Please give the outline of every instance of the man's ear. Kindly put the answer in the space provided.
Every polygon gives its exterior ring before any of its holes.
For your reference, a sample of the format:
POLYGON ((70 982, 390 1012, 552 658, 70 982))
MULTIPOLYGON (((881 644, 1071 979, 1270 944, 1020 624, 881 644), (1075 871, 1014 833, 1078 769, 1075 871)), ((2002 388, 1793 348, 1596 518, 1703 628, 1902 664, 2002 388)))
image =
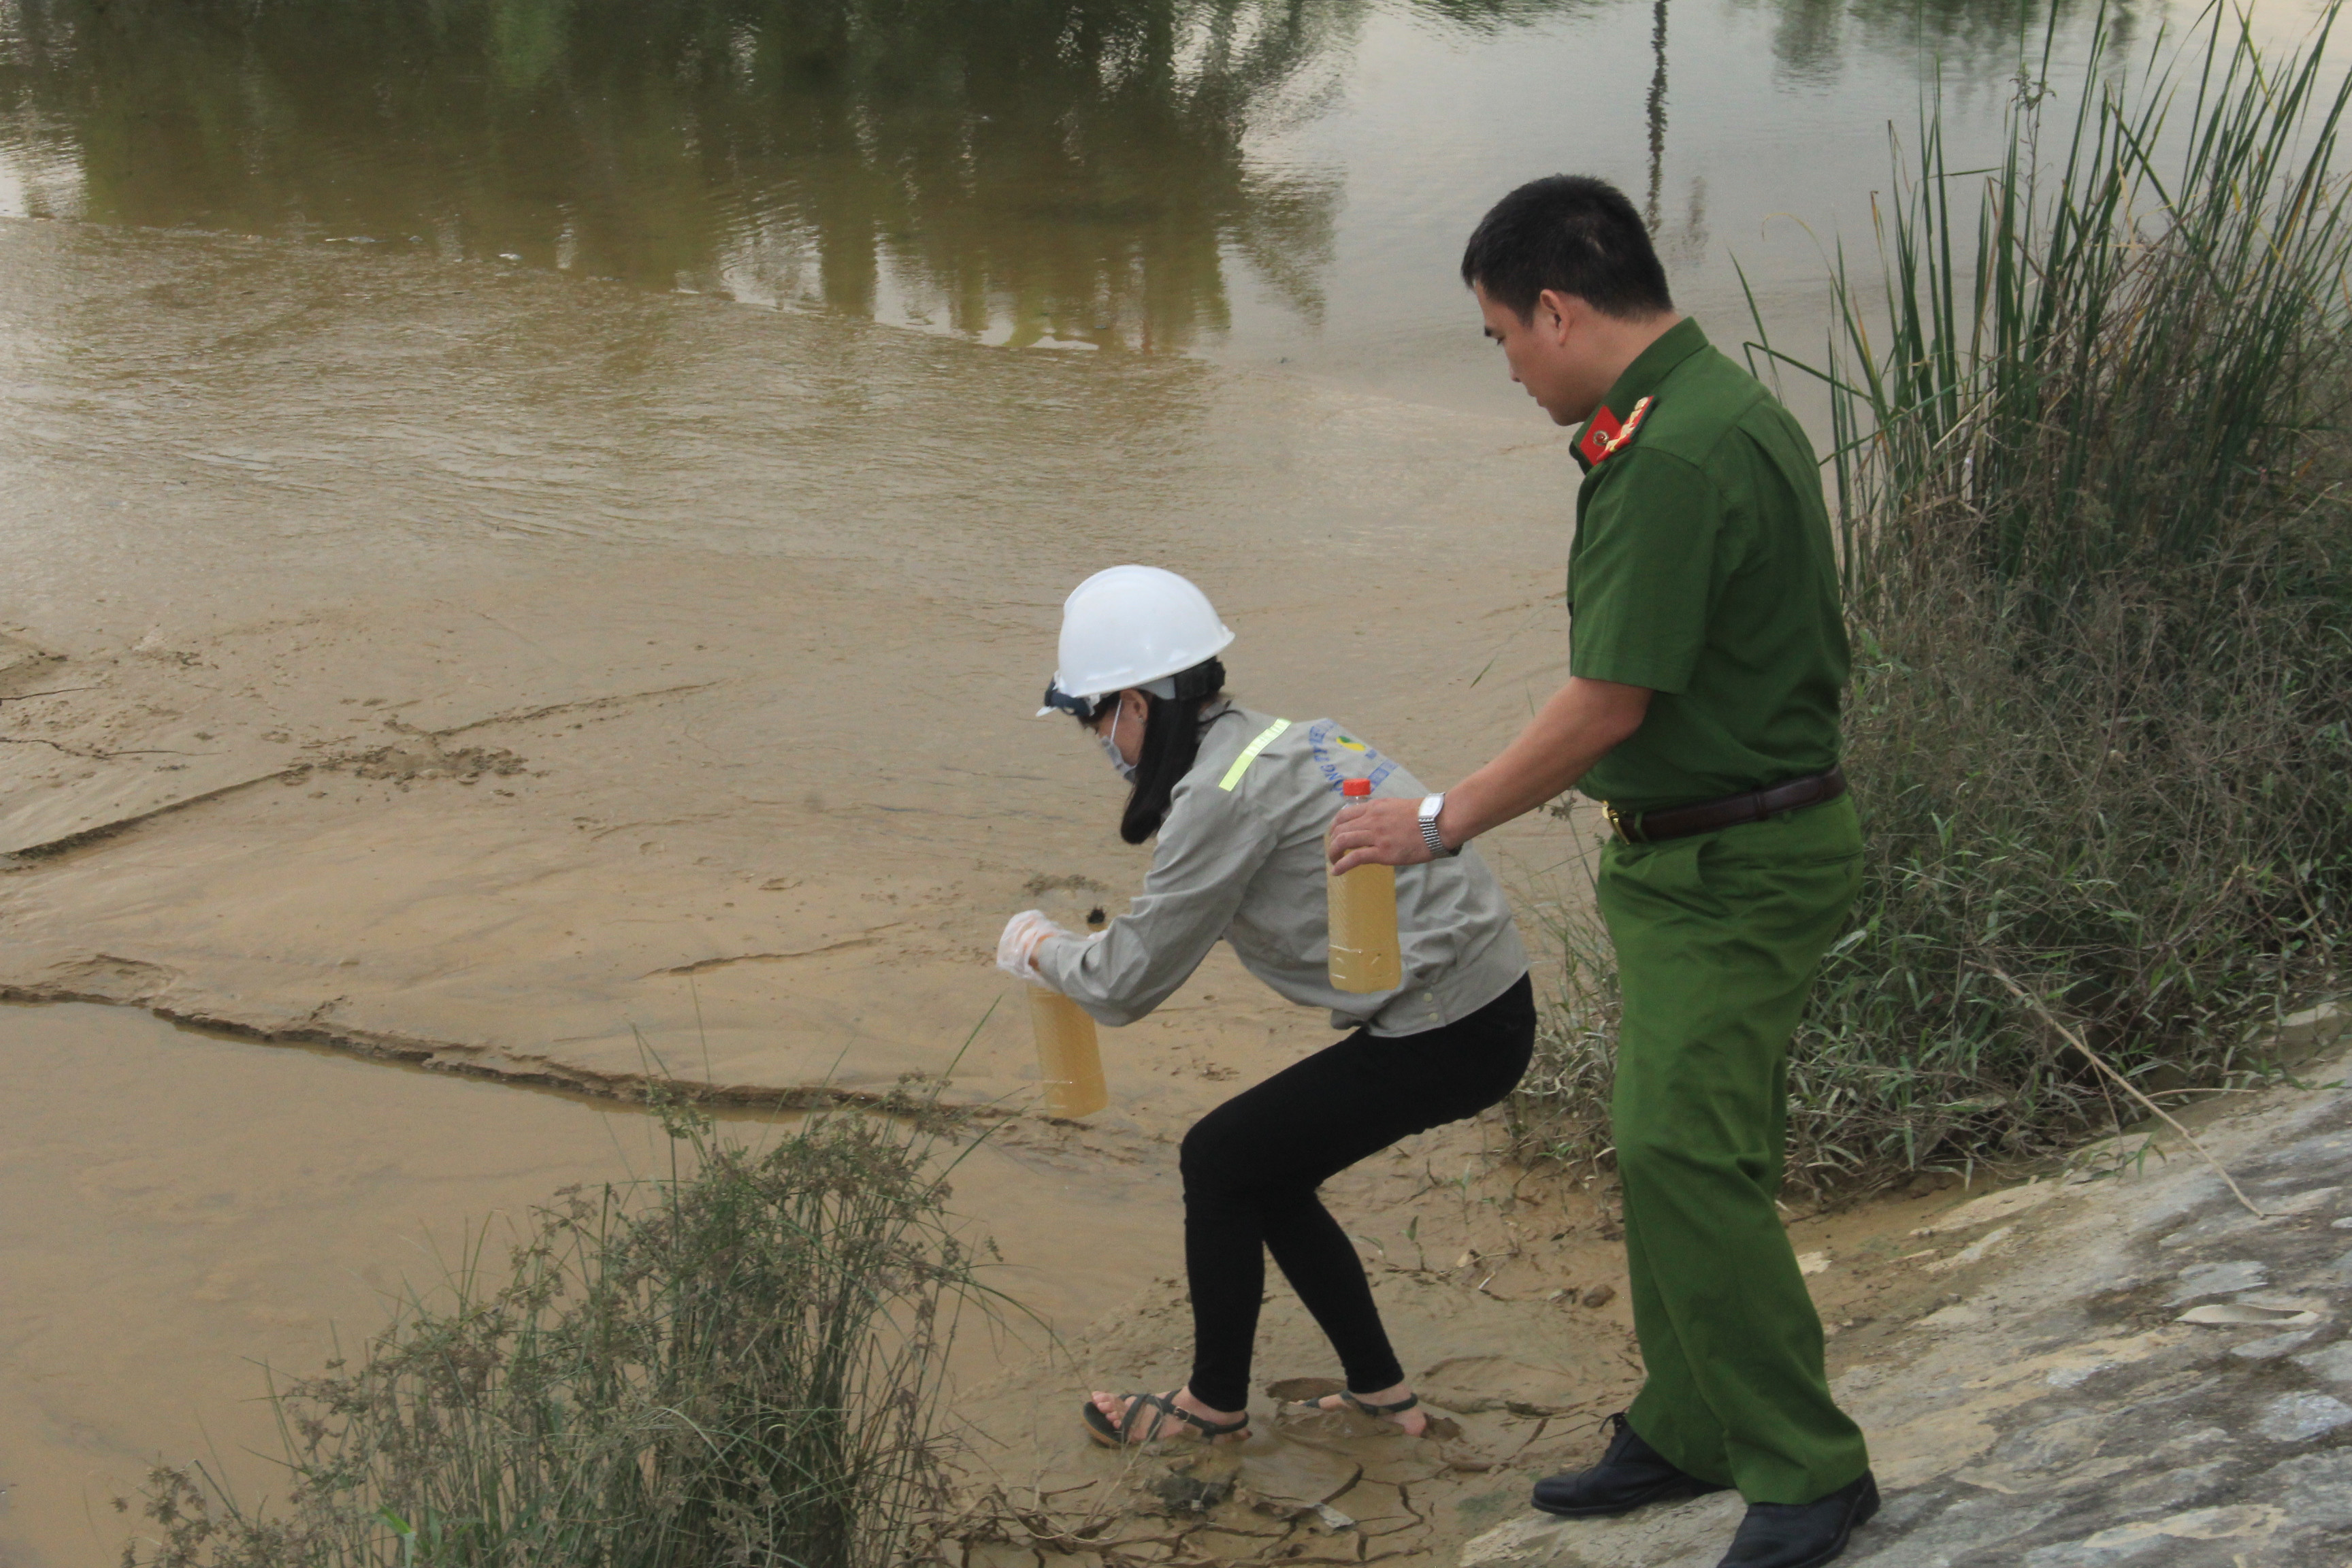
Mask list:
POLYGON ((1538 330, 1552 340, 1556 345, 1563 345, 1591 307, 1580 297, 1548 289, 1539 293, 1534 313, 1534 321, 1538 330))

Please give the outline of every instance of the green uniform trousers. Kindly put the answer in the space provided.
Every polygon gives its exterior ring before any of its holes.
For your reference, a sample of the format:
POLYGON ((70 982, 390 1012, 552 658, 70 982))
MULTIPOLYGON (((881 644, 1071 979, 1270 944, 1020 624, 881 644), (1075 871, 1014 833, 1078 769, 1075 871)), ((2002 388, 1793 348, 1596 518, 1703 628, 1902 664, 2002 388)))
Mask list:
POLYGON ((1788 1047, 1822 956, 1839 933, 1860 885, 1861 834, 1851 796, 1760 822, 1646 846, 1612 840, 1603 849, 1597 900, 1615 947, 1623 1004, 1612 1121, 1623 1197, 1632 1303, 1647 1379, 1628 1414, 1634 1431, 1688 1474, 1738 1489, 1749 1502, 1809 1503, 1855 1479, 1868 1465, 1864 1437, 1827 1389, 1822 1328, 1775 1205, 1785 1163, 1788 1047))

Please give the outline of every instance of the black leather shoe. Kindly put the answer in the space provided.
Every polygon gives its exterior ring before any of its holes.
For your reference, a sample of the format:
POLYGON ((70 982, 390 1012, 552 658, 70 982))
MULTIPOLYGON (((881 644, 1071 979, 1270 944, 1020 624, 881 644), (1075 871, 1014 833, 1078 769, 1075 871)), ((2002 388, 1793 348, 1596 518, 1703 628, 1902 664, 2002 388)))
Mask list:
POLYGON ((1818 1568, 1843 1554, 1853 1531, 1877 1513, 1881 1500, 1872 1474, 1866 1471, 1857 1480, 1811 1503, 1798 1505, 1751 1503, 1719 1568, 1818 1568))
POLYGON ((1599 1464, 1586 1470, 1562 1473, 1539 1480, 1533 1489, 1532 1506, 1542 1511, 1566 1517, 1600 1517, 1624 1513, 1652 1502, 1692 1497, 1727 1489, 1701 1480, 1677 1468, 1635 1433, 1622 1412, 1608 1417, 1616 1433, 1599 1464))

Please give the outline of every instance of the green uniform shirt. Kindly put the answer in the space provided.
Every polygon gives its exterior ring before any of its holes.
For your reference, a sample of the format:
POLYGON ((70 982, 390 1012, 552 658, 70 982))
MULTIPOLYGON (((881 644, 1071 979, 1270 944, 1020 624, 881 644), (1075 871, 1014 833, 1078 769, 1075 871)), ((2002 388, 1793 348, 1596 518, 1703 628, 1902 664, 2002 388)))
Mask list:
POLYGON ((1696 321, 1684 319, 1630 364, 1579 437, 1577 457, 1584 467, 1569 572, 1571 674, 1645 688, 1655 693, 1641 729, 1597 762, 1578 787, 1630 813, 1709 800, 1825 771, 1840 759, 1839 700, 1850 669, 1833 550, 1815 457, 1800 426, 1753 376, 1710 345, 1696 321))

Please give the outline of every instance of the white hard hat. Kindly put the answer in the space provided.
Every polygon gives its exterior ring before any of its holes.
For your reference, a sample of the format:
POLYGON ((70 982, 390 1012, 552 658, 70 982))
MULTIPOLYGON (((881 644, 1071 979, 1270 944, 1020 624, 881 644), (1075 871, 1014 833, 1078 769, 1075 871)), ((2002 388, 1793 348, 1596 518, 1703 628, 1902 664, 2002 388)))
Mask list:
POLYGON ((1058 648, 1059 665, 1040 717, 1065 706, 1054 699, 1076 700, 1079 706, 1118 689, 1168 685, 1159 695, 1173 696, 1173 684, 1164 680, 1214 657, 1234 641, 1205 595, 1187 578, 1160 568, 1128 563, 1106 569, 1083 581, 1066 600, 1058 648))

